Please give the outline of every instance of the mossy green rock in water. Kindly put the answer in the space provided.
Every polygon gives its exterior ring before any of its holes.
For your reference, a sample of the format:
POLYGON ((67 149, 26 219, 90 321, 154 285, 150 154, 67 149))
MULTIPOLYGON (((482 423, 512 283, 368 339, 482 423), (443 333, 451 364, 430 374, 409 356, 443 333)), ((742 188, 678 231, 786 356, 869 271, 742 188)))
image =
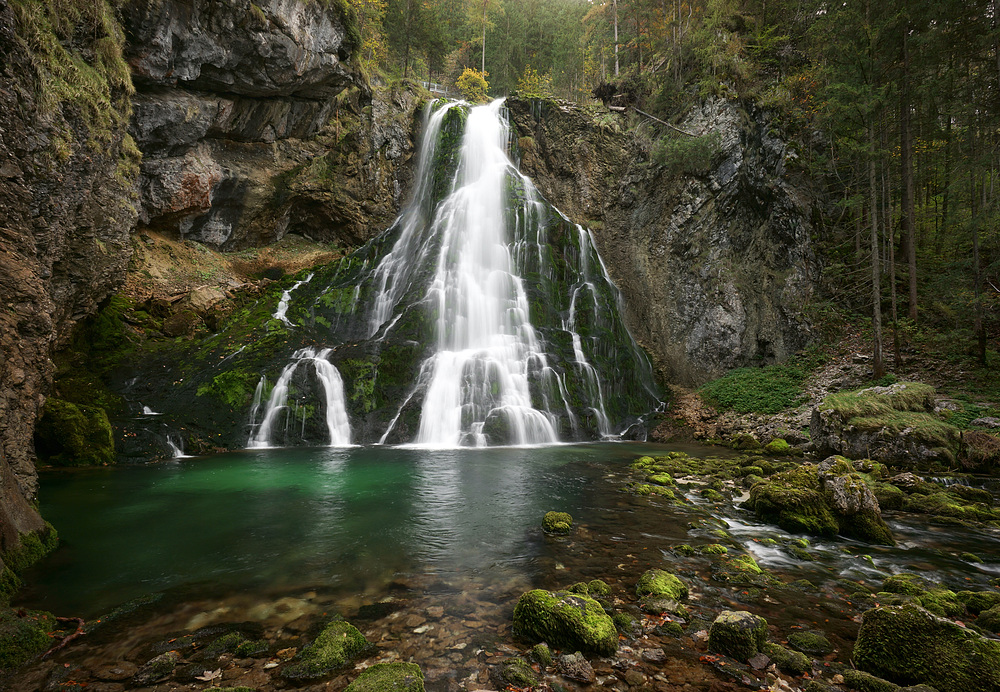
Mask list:
POLYGON ((346 692, 424 692, 424 676, 418 664, 401 662, 375 664, 366 669, 353 681, 346 687, 346 692))
POLYGON ((544 515, 542 523, 543 530, 549 533, 558 534, 568 534, 572 528, 573 520, 571 515, 567 513, 551 511, 544 515))
POLYGON ((839 524, 822 493, 817 469, 814 465, 805 464, 800 467, 776 474, 766 481, 752 486, 746 505, 766 521, 772 522, 789 531, 832 537, 839 532, 839 524))
POLYGON ((663 570, 654 569, 646 572, 641 576, 636 586, 636 594, 641 597, 648 596, 664 597, 679 601, 687 597, 689 588, 676 576, 663 570))
POLYGON ((499 689, 514 688, 530 688, 538 685, 538 676, 528 662, 520 658, 513 658, 502 662, 491 668, 489 672, 490 679, 499 689))
POLYGON ((50 397, 45 404, 42 417, 35 430, 36 449, 40 459, 57 466, 79 466, 112 464, 115 460, 115 450, 111 425, 105 411, 101 408, 82 406, 50 397))
POLYGON ((806 654, 817 656, 822 656, 833 652, 833 647, 827 638, 821 634, 813 632, 800 632, 791 633, 788 638, 788 642, 791 647, 806 654))
POLYGON ((996 591, 975 592, 971 591, 960 591, 956 595, 959 600, 964 603, 969 612, 977 615, 984 611, 1000 605, 1000 592, 996 591))
POLYGON ((523 594, 514 608, 513 619, 513 635, 528 642, 544 641, 553 647, 602 655, 612 655, 617 649, 617 633, 614 623, 598 602, 589 596, 562 592, 553 592, 537 589, 523 594))
POLYGON ((761 651, 767 636, 767 622, 763 618, 745 611, 733 611, 725 610, 712 623, 709 633, 709 650, 732 658, 744 663, 761 651))
POLYGON ((942 690, 975 690, 979 692, 1000 691, 1000 642, 986 638, 912 604, 881 606, 865 612, 853 653, 853 660, 860 669, 899 684, 925 683, 942 690))
POLYGON ((801 652, 790 650, 775 643, 767 642, 762 646, 763 654, 764 652, 781 671, 795 675, 800 675, 811 670, 811 660, 801 652))
POLYGON ((775 438, 765 445, 764 450, 766 453, 774 455, 789 455, 793 453, 793 449, 788 442, 781 438, 775 438))
POLYGON ((48 632, 54 629, 56 625, 55 617, 50 613, 42 611, 24 611, 5 608, 0 611, 0 670, 9 670, 22 665, 37 655, 43 653, 53 644, 53 640, 48 636, 48 632))
POLYGON ((860 692, 895 692, 901 688, 895 684, 859 670, 851 669, 846 669, 843 674, 845 684, 851 689, 860 692))
POLYGON ((363 635, 352 625, 345 621, 337 620, 327 625, 314 642, 303 649, 299 660, 288 665, 282 672, 282 676, 288 679, 308 679, 318 677, 343 666, 368 647, 369 644, 363 635))

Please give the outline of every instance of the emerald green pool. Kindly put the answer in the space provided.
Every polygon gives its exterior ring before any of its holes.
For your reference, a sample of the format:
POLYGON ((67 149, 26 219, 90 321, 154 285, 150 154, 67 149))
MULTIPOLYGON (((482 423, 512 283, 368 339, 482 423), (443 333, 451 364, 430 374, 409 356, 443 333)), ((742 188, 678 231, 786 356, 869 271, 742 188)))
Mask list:
POLYGON ((581 522, 599 521, 616 489, 599 479, 611 469, 625 466, 638 455, 656 446, 623 443, 542 447, 441 450, 383 447, 253 450, 144 466, 94 469, 44 474, 40 496, 42 513, 60 532, 62 546, 27 577, 30 586, 21 599, 35 606, 90 617, 137 596, 169 590, 226 592, 317 586, 360 592, 376 590, 400 575, 508 570, 530 573, 539 552, 541 516, 548 510, 568 511, 581 522))

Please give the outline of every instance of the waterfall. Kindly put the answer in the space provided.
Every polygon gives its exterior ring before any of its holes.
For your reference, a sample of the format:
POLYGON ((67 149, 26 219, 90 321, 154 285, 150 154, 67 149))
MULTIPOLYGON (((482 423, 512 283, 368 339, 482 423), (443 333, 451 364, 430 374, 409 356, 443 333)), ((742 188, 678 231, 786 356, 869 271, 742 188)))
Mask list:
POLYGON ((412 197, 392 227, 360 249, 294 283, 282 293, 273 316, 285 326, 273 327, 293 352, 275 379, 260 378, 250 413, 249 447, 314 444, 322 432, 333 446, 351 444, 350 414, 360 441, 433 447, 554 444, 562 441, 615 438, 660 404, 650 365, 622 323, 620 299, 587 229, 573 223, 543 199, 529 179, 520 173, 507 154, 511 131, 501 100, 485 106, 437 101, 425 110, 412 197), (294 333, 286 314, 292 307, 297 318, 294 333), (352 393, 346 401, 344 380, 352 393))
MULTIPOLYGON (((324 394, 326 432, 329 436, 329 446, 347 446, 351 444, 351 432, 347 412, 343 381, 339 372, 327 359, 332 349, 324 349, 317 353, 314 348, 304 348, 295 352, 290 363, 285 366, 264 406, 262 421, 252 429, 248 448, 268 448, 274 446, 273 435, 281 431, 279 425, 283 422, 285 434, 294 434, 294 423, 301 407, 302 415, 302 431, 298 434, 304 438, 306 409, 301 406, 298 398, 293 399, 292 408, 289 407, 289 397, 293 384, 293 378, 299 370, 300 365, 311 363, 324 394)), ((255 392, 255 404, 250 418, 254 419, 260 407, 264 382, 262 378, 255 392)))
POLYGON ((306 278, 297 282, 282 294, 275 312, 272 317, 278 320, 291 327, 292 323, 287 319, 286 314, 291 298, 291 294, 301 286, 312 280, 314 274, 310 273, 306 278))

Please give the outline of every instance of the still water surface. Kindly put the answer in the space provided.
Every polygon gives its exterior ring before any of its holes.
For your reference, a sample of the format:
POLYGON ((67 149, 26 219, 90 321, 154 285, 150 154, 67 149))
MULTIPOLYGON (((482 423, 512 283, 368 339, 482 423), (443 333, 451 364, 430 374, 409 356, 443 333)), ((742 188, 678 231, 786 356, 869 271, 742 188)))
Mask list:
POLYGON ((621 468, 656 446, 629 443, 516 448, 437 450, 383 447, 253 450, 145 466, 95 469, 43 475, 41 495, 42 514, 58 528, 63 544, 27 578, 31 587, 23 600, 49 610, 93 616, 134 597, 175 588, 272 589, 316 585, 356 591, 376 590, 399 574, 447 573, 510 569, 531 574, 539 549, 541 516, 548 510, 567 511, 584 524, 606 509, 614 488, 600 479, 610 469, 621 468))

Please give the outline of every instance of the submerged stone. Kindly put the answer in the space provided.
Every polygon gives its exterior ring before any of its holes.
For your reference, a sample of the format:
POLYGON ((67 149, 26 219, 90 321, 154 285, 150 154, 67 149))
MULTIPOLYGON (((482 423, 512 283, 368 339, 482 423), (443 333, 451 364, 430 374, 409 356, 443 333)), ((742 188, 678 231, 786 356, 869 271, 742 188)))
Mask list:
POLYGON ((344 620, 335 620, 327 625, 317 638, 302 650, 298 660, 286 666, 282 672, 282 677, 293 680, 317 678, 345 665, 369 646, 368 641, 354 626, 344 620))
POLYGON ((514 609, 513 618, 513 633, 515 637, 530 642, 544 641, 558 648, 609 656, 617 650, 617 634, 614 623, 597 601, 585 595, 572 594, 568 592, 553 592, 538 589, 523 593, 514 609))
POLYGON ((491 668, 489 672, 490 679, 500 690, 509 687, 522 688, 535 687, 538 683, 538 677, 529 663, 520 658, 513 658, 502 662, 491 668))
POLYGON ((765 619, 747 611, 733 611, 725 610, 712 623, 709 633, 709 650, 729 657, 744 663, 761 651, 767 636, 767 623, 765 619))
POLYGON ((373 664, 360 673, 357 678, 348 685, 345 692, 424 692, 424 676, 419 666, 415 663, 399 662, 373 664))
POLYGON ((860 669, 899 684, 929 684, 942 690, 975 690, 985 692, 1000 690, 1000 642, 986 638, 913 604, 896 606, 881 606, 865 612, 853 653, 853 660, 860 669))

